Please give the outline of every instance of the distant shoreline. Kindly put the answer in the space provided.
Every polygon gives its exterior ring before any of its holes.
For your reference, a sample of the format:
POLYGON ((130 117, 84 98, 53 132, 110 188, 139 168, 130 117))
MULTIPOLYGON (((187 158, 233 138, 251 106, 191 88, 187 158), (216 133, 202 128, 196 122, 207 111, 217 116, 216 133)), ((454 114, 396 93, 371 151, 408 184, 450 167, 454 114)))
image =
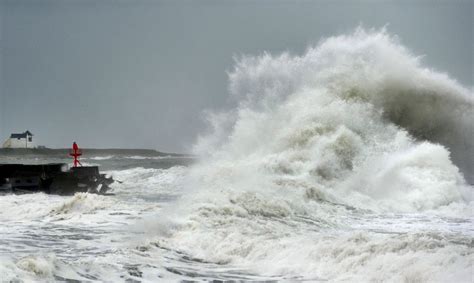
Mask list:
MULTIPOLYGON (((82 148, 83 156, 106 156, 110 155, 125 156, 135 156, 158 157, 162 157, 166 156, 175 157, 193 157, 189 154, 169 153, 161 152, 156 150, 150 149, 135 149, 113 148, 102 149, 92 148, 82 148)), ((64 148, 55 149, 49 148, 0 148, 0 156, 33 155, 46 156, 68 156, 70 149, 64 148)))

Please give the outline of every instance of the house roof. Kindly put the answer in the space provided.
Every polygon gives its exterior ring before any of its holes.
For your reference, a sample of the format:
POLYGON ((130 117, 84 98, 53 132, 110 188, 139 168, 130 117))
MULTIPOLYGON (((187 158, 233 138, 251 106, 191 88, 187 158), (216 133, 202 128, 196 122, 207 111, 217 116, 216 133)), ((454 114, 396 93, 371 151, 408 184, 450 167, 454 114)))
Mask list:
POLYGON ((10 137, 11 138, 26 138, 28 136, 33 136, 33 134, 28 130, 23 133, 12 133, 10 137))

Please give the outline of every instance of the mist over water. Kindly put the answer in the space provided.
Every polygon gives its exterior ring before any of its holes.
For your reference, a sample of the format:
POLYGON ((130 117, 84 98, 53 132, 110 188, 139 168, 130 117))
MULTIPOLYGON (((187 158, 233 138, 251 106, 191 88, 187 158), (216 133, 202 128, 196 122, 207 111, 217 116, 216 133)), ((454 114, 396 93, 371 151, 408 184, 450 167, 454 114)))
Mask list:
POLYGON ((326 38, 300 56, 289 54, 240 57, 229 77, 229 88, 238 105, 232 111, 209 114, 210 131, 200 137, 194 148, 200 159, 194 164, 170 158, 154 159, 143 157, 88 157, 87 163, 104 165, 110 174, 123 183, 112 184, 116 196, 78 194, 73 197, 59 197, 40 194, 19 196, 0 196, 0 200, 7 209, 1 212, 3 234, 8 236, 1 246, 0 272, 8 275, 7 279, 41 279, 112 280, 137 280, 146 281, 188 279, 274 280, 424 282, 471 282, 473 265, 472 186, 465 180, 472 180, 473 149, 472 128, 474 102, 472 92, 444 74, 429 69, 394 37, 384 31, 357 29, 354 33, 326 38), (70 250, 48 249, 48 245, 54 238, 70 250), (70 237, 56 239, 65 230, 70 237))

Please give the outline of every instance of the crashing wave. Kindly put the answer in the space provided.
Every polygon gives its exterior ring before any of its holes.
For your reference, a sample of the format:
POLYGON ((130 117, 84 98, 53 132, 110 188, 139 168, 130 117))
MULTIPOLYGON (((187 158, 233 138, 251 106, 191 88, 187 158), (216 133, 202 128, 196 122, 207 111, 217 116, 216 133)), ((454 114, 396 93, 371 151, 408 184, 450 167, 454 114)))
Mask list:
POLYGON ((314 278, 348 281, 396 279, 393 281, 441 281, 449 279, 445 270, 457 280, 468 278, 471 264, 468 240, 462 236, 454 242, 423 234, 379 234, 364 230, 354 236, 355 227, 368 225, 378 217, 376 213, 430 213, 430 219, 459 213, 458 217, 469 217, 472 196, 464 178, 472 178, 473 146, 471 122, 474 118, 472 93, 446 75, 423 67, 418 57, 414 56, 393 37, 383 31, 368 31, 358 28, 354 33, 328 38, 299 57, 285 53, 277 57, 266 53, 260 56, 240 58, 230 76, 230 91, 239 103, 232 111, 210 114, 211 131, 199 139, 194 151, 202 156, 202 161, 191 168, 183 198, 168 221, 162 221, 160 244, 185 252, 196 258, 220 264, 225 263, 256 269, 258 273, 276 276, 284 274, 314 278), (413 257, 427 258, 413 265, 413 257), (433 272, 425 273, 427 266, 431 266, 433 272))
POLYGON ((293 187, 317 187, 326 194, 336 196, 339 202, 364 207, 368 204, 372 208, 382 203, 384 208, 412 211, 432 209, 455 202, 471 200, 463 175, 451 160, 452 153, 467 177, 471 177, 468 165, 473 163, 472 121, 474 117, 472 94, 447 76, 421 66, 419 58, 414 56, 393 37, 382 31, 378 32, 359 29, 352 34, 329 38, 299 57, 285 54, 276 57, 266 54, 256 57, 245 57, 238 61, 234 71, 230 75, 230 89, 232 94, 240 99, 238 107, 232 111, 210 116, 213 132, 200 138, 195 151, 209 157, 196 171, 198 176, 218 176, 223 178, 219 189, 244 191, 249 190, 260 192, 270 185, 272 193, 283 188, 277 184, 287 181, 301 184, 293 187))

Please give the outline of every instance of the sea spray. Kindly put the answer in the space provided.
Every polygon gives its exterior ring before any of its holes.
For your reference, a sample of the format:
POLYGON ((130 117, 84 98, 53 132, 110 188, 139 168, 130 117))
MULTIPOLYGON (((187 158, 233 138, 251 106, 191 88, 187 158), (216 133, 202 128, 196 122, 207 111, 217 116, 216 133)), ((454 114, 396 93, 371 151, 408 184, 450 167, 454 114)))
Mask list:
MULTIPOLYGON (((403 194, 422 189, 433 192, 431 200, 429 194, 418 192, 418 200, 412 200, 405 210, 415 210, 433 208, 455 201, 470 201, 469 194, 463 193, 465 182, 462 175, 450 159, 450 152, 458 150, 455 144, 462 143, 472 149, 472 140, 464 140, 462 134, 470 131, 469 121, 473 116, 473 97, 467 90, 446 76, 421 67, 418 59, 384 31, 370 33, 358 28, 354 34, 329 38, 300 57, 284 54, 275 58, 267 54, 257 57, 243 57, 230 75, 230 90, 233 95, 242 99, 237 109, 227 116, 221 114, 218 121, 213 121, 214 132, 201 138, 195 150, 210 157, 195 169, 196 175, 219 179, 220 189, 228 190, 238 181, 237 191, 262 190, 277 191, 267 188, 286 179, 323 188, 329 192, 342 193, 340 201, 347 203, 353 192, 377 199, 399 192, 403 194), (391 186, 385 195, 381 189, 387 186, 391 186), (223 172, 236 178, 220 176, 223 172), (446 140, 444 145, 435 145, 446 140), (377 170, 370 165, 377 164, 377 170), (386 183, 379 183, 385 177, 386 183)), ((214 187, 217 182, 212 182, 204 187, 214 187)))
MULTIPOLYGON (((414 56, 393 37, 383 31, 367 31, 359 28, 352 34, 328 38, 301 56, 264 54, 257 57, 242 57, 229 75, 231 94, 239 100, 238 106, 231 111, 209 115, 212 132, 200 138, 194 150, 203 156, 202 162, 191 168, 188 181, 189 189, 175 210, 179 219, 159 242, 172 249, 177 249, 201 260, 244 267, 257 273, 286 278, 312 278, 342 280, 444 281, 448 278, 446 270, 457 280, 466 280, 471 265, 468 235, 458 235, 456 245, 433 224, 453 206, 472 206, 470 190, 463 176, 471 177, 468 164, 472 164, 472 140, 465 138, 472 132, 473 94, 445 75, 423 67, 418 57, 414 56), (393 221, 402 223, 413 214, 434 225, 427 227, 413 226, 407 235, 380 234, 364 227, 380 218, 387 219, 391 213, 401 214, 393 221), (463 169, 463 174, 451 160, 452 154, 463 169), (430 274, 423 272, 430 265, 430 274)), ((464 212, 456 217, 470 217, 468 210, 456 209, 464 212)), ((392 224, 388 224, 378 231, 389 230, 392 224)))

